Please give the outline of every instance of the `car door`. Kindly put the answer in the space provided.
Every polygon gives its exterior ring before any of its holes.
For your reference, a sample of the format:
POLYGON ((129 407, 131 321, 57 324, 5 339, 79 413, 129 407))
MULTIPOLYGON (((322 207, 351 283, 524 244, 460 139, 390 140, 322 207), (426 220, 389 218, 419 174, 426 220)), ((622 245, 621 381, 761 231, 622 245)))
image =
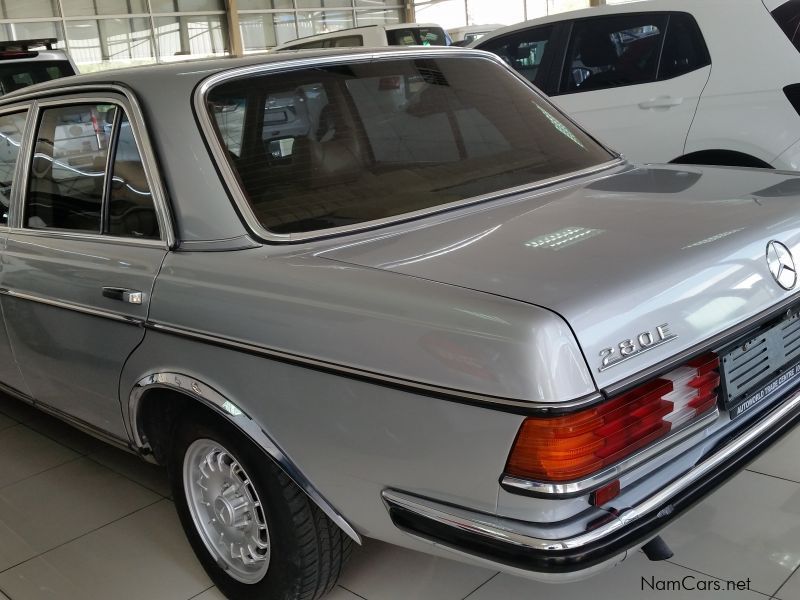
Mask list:
MULTIPOLYGON (((10 108, 0 113, 0 252, 4 251, 7 241, 10 207, 13 194, 18 182, 18 178, 20 149, 30 110, 27 104, 10 108)), ((21 371, 14 357, 4 321, 0 318, 0 387, 10 388, 10 391, 18 395, 29 396, 30 392, 25 384, 21 371)))
POLYGON ((121 439, 126 437, 119 404, 119 376, 125 360, 142 339, 154 280, 169 246, 169 225, 164 200, 148 153, 144 130, 132 104, 122 95, 110 94, 102 96, 77 96, 35 103, 35 128, 25 142, 33 151, 24 168, 25 187, 15 204, 3 259, 2 306, 15 355, 34 400, 83 424, 121 439))
POLYGON ((687 13, 635 13, 577 20, 573 24, 557 96, 551 100, 602 141, 636 162, 668 162, 683 154, 687 135, 703 89, 710 75, 710 58, 696 23, 687 13))

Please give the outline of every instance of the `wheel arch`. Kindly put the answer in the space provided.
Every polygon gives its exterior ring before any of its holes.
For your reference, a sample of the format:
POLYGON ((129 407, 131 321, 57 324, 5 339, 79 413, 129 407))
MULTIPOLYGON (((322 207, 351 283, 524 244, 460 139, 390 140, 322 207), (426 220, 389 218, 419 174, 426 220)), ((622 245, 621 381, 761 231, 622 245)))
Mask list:
POLYGON ((157 372, 140 379, 135 385, 129 396, 127 418, 135 447, 143 454, 152 456, 156 462, 164 462, 164 444, 171 432, 171 423, 188 410, 209 410, 225 420, 264 451, 305 494, 338 526, 360 546, 362 538, 355 529, 344 517, 316 488, 274 440, 245 412, 235 403, 207 384, 193 376, 172 372, 157 372))
POLYGON ((669 162, 679 164, 713 165, 722 166, 748 167, 772 169, 774 167, 767 162, 751 154, 734 150, 718 149, 707 149, 688 153, 674 159, 669 162))

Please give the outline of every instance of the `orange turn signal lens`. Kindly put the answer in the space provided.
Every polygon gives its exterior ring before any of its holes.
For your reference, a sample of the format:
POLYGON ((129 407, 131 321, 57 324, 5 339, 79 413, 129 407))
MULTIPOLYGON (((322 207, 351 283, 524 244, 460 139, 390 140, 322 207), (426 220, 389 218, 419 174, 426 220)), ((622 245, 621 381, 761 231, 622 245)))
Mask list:
POLYGON ((720 381, 718 357, 711 352, 694 359, 683 366, 620 395, 598 406, 562 417, 548 418, 529 417, 523 421, 508 458, 505 473, 515 477, 545 481, 567 481, 585 477, 630 455, 639 449, 663 437, 675 428, 713 409, 717 401, 717 389, 720 381))

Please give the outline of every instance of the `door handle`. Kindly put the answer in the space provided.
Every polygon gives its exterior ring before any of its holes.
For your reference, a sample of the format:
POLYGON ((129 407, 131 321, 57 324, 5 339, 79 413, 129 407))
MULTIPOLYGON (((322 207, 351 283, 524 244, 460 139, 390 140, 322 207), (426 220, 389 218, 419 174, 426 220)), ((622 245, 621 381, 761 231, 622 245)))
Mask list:
POLYGON ((684 98, 680 97, 662 96, 656 98, 652 98, 646 101, 641 102, 638 106, 642 109, 669 108, 677 106, 683 103, 684 98))
POLYGON ((144 293, 140 291, 125 288, 113 287, 102 287, 102 296, 112 299, 122 301, 127 303, 139 305, 143 303, 144 297, 144 293))

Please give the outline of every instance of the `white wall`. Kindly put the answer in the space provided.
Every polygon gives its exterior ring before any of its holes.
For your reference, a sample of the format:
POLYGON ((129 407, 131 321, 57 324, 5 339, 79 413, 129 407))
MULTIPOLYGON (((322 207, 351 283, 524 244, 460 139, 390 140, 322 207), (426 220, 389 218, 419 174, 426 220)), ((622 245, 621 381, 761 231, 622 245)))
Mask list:
POLYGON ((491 24, 508 25, 525 20, 566 11, 589 7, 589 0, 415 0, 416 21, 437 23, 446 28, 452 28, 467 25, 491 24))

